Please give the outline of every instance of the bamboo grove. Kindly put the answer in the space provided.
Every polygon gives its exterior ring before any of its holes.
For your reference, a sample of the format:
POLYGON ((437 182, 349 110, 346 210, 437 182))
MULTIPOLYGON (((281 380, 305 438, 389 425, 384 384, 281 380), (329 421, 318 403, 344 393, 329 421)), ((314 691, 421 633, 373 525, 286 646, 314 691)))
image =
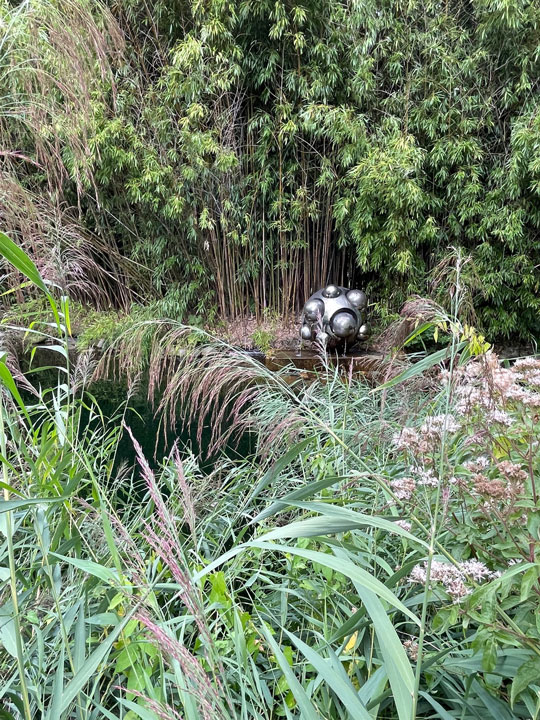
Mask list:
POLYGON ((473 258, 468 278, 479 323, 492 337, 530 336, 539 330, 540 249, 540 6, 533 0, 114 0, 101 5, 94 0, 0 0, 0 23, 5 30, 0 49, 0 82, 5 103, 0 111, 0 218, 3 228, 31 252, 44 274, 62 273, 53 279, 93 302, 157 301, 161 313, 180 319, 195 310, 209 318, 295 312, 312 289, 330 281, 364 285, 381 305, 394 310, 413 292, 446 294, 439 270, 451 247, 460 247, 473 258))

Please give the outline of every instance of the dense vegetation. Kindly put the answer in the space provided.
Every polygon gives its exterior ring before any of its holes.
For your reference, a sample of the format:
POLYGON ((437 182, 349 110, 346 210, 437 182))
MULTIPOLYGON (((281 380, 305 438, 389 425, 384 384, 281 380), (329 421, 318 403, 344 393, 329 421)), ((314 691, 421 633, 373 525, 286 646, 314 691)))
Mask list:
POLYGON ((0 230, 0 269, 0 720, 425 720, 540 719, 540 358, 500 361, 485 340, 535 339, 540 331, 540 5, 537 0, 0 0, 0 230), (370 362, 370 382, 321 355, 318 371, 270 370, 237 347, 241 324, 265 353, 287 333, 307 295, 329 281, 365 287, 383 329, 406 299, 402 323, 387 327, 370 362), (143 451, 133 425, 135 397, 151 408, 155 454, 143 451), (200 455, 174 436, 179 418, 197 435, 200 455), (100 407, 93 381, 123 378, 100 407), (123 463, 126 441, 135 461, 123 463), (235 442, 243 443, 240 458, 230 451, 235 442))
POLYGON ((430 290, 445 299, 447 247, 463 247, 473 258, 466 281, 474 291, 479 323, 491 337, 530 336, 539 330, 540 120, 540 5, 534 0, 111 0, 103 5, 95 0, 0 0, 0 22, 5 31, 0 46, 0 150, 3 160, 0 194, 1 225, 30 250, 45 276, 58 282, 79 298, 103 305, 158 302, 155 312, 183 320, 194 308, 205 318, 295 311, 313 288, 331 280, 366 285, 384 313, 396 309, 410 293, 430 290))
MULTIPOLYGON (((163 374, 163 356, 156 350, 149 366, 153 382, 166 378, 165 410, 175 398, 185 399, 199 419, 210 411, 217 446, 234 432, 255 431, 258 443, 252 455, 237 463, 221 458, 212 472, 202 473, 195 458, 176 447, 153 469, 134 439, 139 471, 116 467, 114 460, 126 415, 124 406, 108 421, 85 388, 91 369, 87 355, 71 368, 65 343, 70 330, 68 300, 56 300, 30 260, 7 237, 0 235, 3 254, 46 296, 52 322, 32 326, 54 338, 61 369, 57 386, 36 389, 26 403, 19 393, 5 352, 0 359, 0 446, 4 500, 0 509, 0 702, 0 715, 7 720, 136 720, 241 720, 289 718, 347 720, 438 718, 449 720, 536 718, 540 715, 539 517, 538 512, 540 359, 525 358, 506 368, 453 316, 433 315, 429 328, 450 331, 450 348, 422 360, 374 391, 362 380, 327 368, 309 379, 290 368, 275 374, 221 342, 196 349, 163 374)), ((172 325, 164 342, 174 346, 187 328, 172 325)), ((130 354, 128 370, 137 369, 130 354)))

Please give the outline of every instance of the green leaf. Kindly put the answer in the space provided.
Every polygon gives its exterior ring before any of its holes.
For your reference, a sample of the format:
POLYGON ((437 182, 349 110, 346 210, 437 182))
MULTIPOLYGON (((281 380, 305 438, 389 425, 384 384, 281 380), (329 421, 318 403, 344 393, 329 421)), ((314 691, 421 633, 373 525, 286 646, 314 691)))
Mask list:
POLYGON ((250 541, 246 546, 254 547, 296 555, 337 571, 370 590, 404 614, 416 624, 420 625, 419 619, 381 582, 371 574, 350 561, 321 552, 301 548, 256 541, 250 541))
POLYGON ((9 653, 13 658, 18 659, 17 651, 16 624, 13 615, 12 605, 11 607, 6 604, 0 610, 0 643, 3 647, 5 651, 9 653))
POLYGON ((326 503, 313 501, 314 502, 295 502, 290 505, 318 513, 324 518, 310 518, 306 520, 300 520, 272 531, 262 536, 262 540, 272 540, 287 537, 304 537, 329 534, 367 527, 377 528, 406 538, 427 548, 428 544, 402 528, 394 522, 374 516, 367 515, 345 508, 326 503), (301 533, 305 531, 305 536, 301 533))
POLYGON ((109 584, 117 586, 120 580, 116 571, 92 561, 78 558, 73 558, 54 553, 50 553, 50 555, 79 569, 86 573, 94 576, 109 584))
POLYGON ((65 652, 63 644, 60 649, 60 653, 57 665, 52 691, 51 700, 47 711, 46 720, 57 720, 61 717, 61 712, 60 708, 61 704, 62 694, 64 679, 64 670, 65 652))
POLYGON ((483 645, 482 667, 485 672, 492 672, 496 666, 497 662, 497 658, 498 644, 496 638, 489 632, 483 645))
POLYGON ((264 623, 261 629, 271 649, 292 693, 301 712, 305 720, 320 720, 320 715, 315 709, 304 689, 291 668, 288 660, 274 639, 270 630, 264 623))
MULTIPOLYGON (((415 363, 409 368, 395 377, 383 384, 373 389, 371 392, 376 392, 387 389, 401 383, 424 374, 426 371, 450 358, 453 348, 449 346, 427 356, 421 360, 415 363)), ((460 342, 454 349, 455 352, 459 352, 468 344, 465 342, 460 342)))
POLYGON ((474 680, 471 686, 471 691, 477 695, 480 699, 490 714, 488 717, 497 719, 498 720, 515 720, 514 716, 508 709, 508 704, 503 702, 489 693, 478 680, 474 680))
POLYGON ((308 661, 313 666, 330 688, 339 698, 344 705, 350 717, 359 718, 363 720, 372 720, 370 715, 360 700, 356 691, 350 682, 340 673, 336 672, 329 661, 293 634, 284 629, 284 631, 290 639, 302 653, 308 661))
POLYGON ((0 360, 0 381, 9 391, 26 418, 30 423, 30 418, 26 408, 26 406, 17 388, 11 373, 1 358, 0 360))
POLYGON ((119 698, 120 703, 132 711, 135 715, 143 720, 156 720, 156 716, 154 712, 132 701, 123 698, 119 698))
POLYGON ((299 501, 316 494, 325 489, 350 478, 346 476, 332 476, 326 477, 318 481, 304 485, 298 489, 286 495, 280 500, 274 501, 270 506, 259 513, 251 522, 252 525, 283 510, 299 501))
POLYGON ((6 710, 0 708, 0 720, 15 720, 14 716, 6 710))
POLYGON ((263 476, 249 497, 246 502, 246 507, 249 507, 262 491, 276 480, 284 469, 301 454, 304 449, 312 442, 312 438, 307 438, 290 448, 263 476))
POLYGON ((530 684, 539 684, 540 680, 540 657, 535 656, 530 659, 521 665, 512 683, 511 692, 511 706, 513 707, 515 701, 520 694, 527 689, 530 684))
POLYGON ((441 720, 455 720, 455 716, 450 713, 446 710, 428 693, 423 691, 419 691, 419 695, 427 700, 436 712, 441 720))
POLYGON ((18 500, 0 501, 0 513, 14 511, 34 505, 51 504, 62 502, 69 499, 69 494, 52 498, 29 498, 18 500))
POLYGON ((356 590, 372 621, 384 661, 384 665, 390 684, 397 712, 400 720, 410 720, 412 715, 414 688, 414 675, 405 650, 382 604, 376 595, 372 592, 355 584, 356 590))
POLYGON ((25 276, 37 287, 45 293, 52 309, 57 327, 61 325, 57 306, 48 288, 34 263, 27 254, 6 235, 0 231, 0 255, 4 257, 9 263, 25 276))
POLYGON ((36 266, 26 253, 7 236, 0 231, 0 254, 12 265, 20 272, 45 293, 50 294, 36 266))
POLYGON ((531 592, 532 587, 538 580, 540 572, 540 567, 535 565, 527 570, 524 574, 522 579, 520 593, 520 599, 523 603, 529 596, 531 592))
POLYGON ((62 697, 60 705, 61 712, 67 710, 73 700, 83 689, 88 682, 93 676, 100 664, 105 660, 118 636, 135 611, 133 608, 107 637, 92 653, 85 661, 82 667, 77 672, 62 692, 62 697))

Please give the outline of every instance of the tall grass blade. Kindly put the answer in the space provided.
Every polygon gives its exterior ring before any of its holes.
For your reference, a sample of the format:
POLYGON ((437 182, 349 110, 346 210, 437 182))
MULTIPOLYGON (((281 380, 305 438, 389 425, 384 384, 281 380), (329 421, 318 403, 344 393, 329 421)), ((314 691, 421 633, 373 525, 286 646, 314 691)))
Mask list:
POLYGON ((314 707, 302 686, 291 668, 287 659, 274 639, 270 630, 264 623, 261 629, 287 681, 287 683, 305 720, 320 720, 320 716, 314 707))
POLYGON ((450 359, 453 354, 462 350, 469 344, 465 341, 460 343, 455 347, 449 346, 433 353, 418 361, 401 373, 373 389, 372 392, 376 392, 388 389, 394 386, 422 375, 428 370, 441 363, 450 359))
POLYGON ((300 455, 307 446, 312 442, 311 438, 307 438, 292 447, 265 473, 248 498, 246 502, 246 507, 249 507, 265 488, 275 481, 287 466, 300 455))
POLYGON ((257 523, 284 510, 289 506, 293 506, 297 502, 309 497, 313 497, 322 490, 342 482, 351 478, 346 476, 330 476, 314 482, 308 483, 285 495, 279 500, 275 501, 265 509, 260 512, 251 522, 253 524, 257 523))
POLYGON ((344 679, 342 673, 336 671, 332 666, 330 660, 325 658, 295 635, 284 629, 284 631, 290 639, 302 653, 308 661, 316 670, 327 684, 330 689, 337 695, 351 718, 358 718, 362 720, 372 720, 371 716, 359 698, 357 692, 350 682, 344 679))
POLYGON ((75 698, 83 689, 93 676, 100 664, 105 661, 114 643, 136 610, 132 609, 118 624, 107 637, 105 641, 88 657, 81 668, 77 672, 70 682, 65 686, 62 692, 60 707, 61 712, 67 710, 75 698))
POLYGON ((400 536, 427 548, 428 544, 392 521, 382 518, 363 514, 349 509, 319 502, 291 502, 290 505, 321 514, 324 518, 310 518, 306 520, 297 521, 279 528, 264 535, 261 539, 271 540, 289 537, 302 537, 302 528, 311 535, 329 534, 366 527, 381 529, 400 536), (319 527, 321 532, 316 532, 319 527))
POLYGON ((49 295, 49 291, 42 278, 37 268, 34 263, 24 251, 18 246, 4 233, 0 232, 0 254, 12 265, 32 282, 37 287, 42 290, 45 294, 49 295))
POLYGON ((359 567, 351 561, 336 557, 319 551, 315 551, 292 546, 278 545, 261 541, 251 541, 245 546, 261 548, 267 550, 293 554, 334 570, 365 587, 373 592, 405 615, 416 624, 420 624, 419 619, 380 581, 368 572, 359 567))

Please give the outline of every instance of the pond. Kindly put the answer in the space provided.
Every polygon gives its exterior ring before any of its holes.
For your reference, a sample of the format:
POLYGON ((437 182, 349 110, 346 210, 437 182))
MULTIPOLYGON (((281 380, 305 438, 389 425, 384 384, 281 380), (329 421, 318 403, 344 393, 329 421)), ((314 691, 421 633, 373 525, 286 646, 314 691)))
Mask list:
MULTIPOLYGON (((191 452, 199 458, 199 467, 204 472, 209 472, 213 469, 221 453, 232 459, 242 459, 251 455, 254 449, 255 439, 253 435, 246 433, 237 440, 229 443, 218 453, 208 454, 212 433, 209 419, 205 421, 200 438, 198 438, 196 422, 186 423, 179 414, 174 427, 165 427, 156 411, 156 407, 147 399, 145 391, 141 389, 129 402, 124 417, 124 421, 140 444, 143 452, 151 467, 156 467, 168 455, 176 442, 181 451, 191 452)), ((127 392, 126 383, 114 380, 100 380, 92 384, 89 391, 96 400, 105 418, 112 418, 125 403, 127 392)), ((120 440, 115 460, 115 470, 125 463, 132 468, 136 463, 135 452, 131 438, 125 429, 120 440)))

